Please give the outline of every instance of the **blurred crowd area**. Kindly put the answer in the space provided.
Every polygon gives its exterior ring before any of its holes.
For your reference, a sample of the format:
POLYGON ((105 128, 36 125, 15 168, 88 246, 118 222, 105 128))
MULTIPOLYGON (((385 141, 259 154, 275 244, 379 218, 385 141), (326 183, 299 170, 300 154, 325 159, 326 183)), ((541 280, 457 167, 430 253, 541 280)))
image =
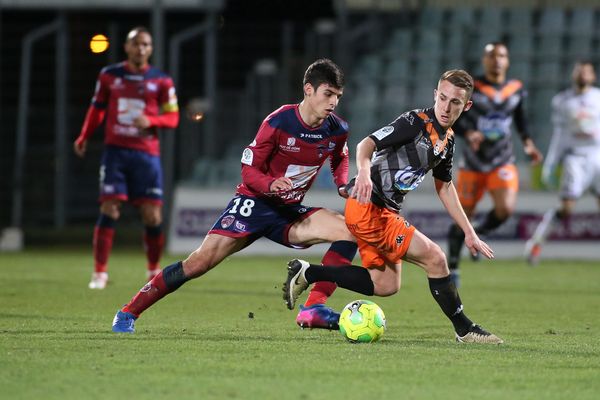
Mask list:
MULTIPOLYGON (((251 142, 262 119, 279 105, 301 101, 301 77, 306 66, 318 57, 330 57, 346 70, 347 85, 337 113, 349 122, 351 130, 350 152, 359 140, 407 109, 430 106, 437 77, 448 68, 463 68, 475 75, 481 73, 480 60, 484 44, 502 40, 509 46, 511 61, 509 76, 524 80, 529 94, 526 106, 534 139, 545 153, 551 136, 550 101, 553 95, 570 85, 570 72, 576 59, 589 59, 598 66, 600 59, 600 5, 595 1, 411 1, 388 0, 224 1, 163 0, 153 2, 164 7, 159 14, 145 2, 115 9, 102 6, 102 2, 90 1, 87 7, 59 6, 60 1, 32 2, 2 0, 0 4, 0 75, 1 91, 0 126, 0 226, 9 226, 16 187, 22 188, 23 225, 39 227, 92 221, 97 215, 97 189, 99 160, 103 145, 101 131, 92 138, 88 156, 83 161, 72 155, 71 144, 78 134, 93 91, 96 77, 101 67, 124 59, 122 43, 129 28, 144 24, 156 33, 154 63, 175 77, 182 117, 178 130, 162 133, 173 138, 163 157, 168 178, 167 189, 183 184, 207 188, 234 188, 238 182, 242 149, 251 142), (58 19, 66 41, 59 53, 57 34, 43 36, 33 43, 30 60, 24 58, 24 43, 30 33, 58 19), (107 53, 91 54, 88 41, 96 33, 105 33, 111 42, 107 53), (23 161, 18 163, 17 135, 26 131, 27 138, 23 161), (30 90, 24 99, 22 86, 26 60, 31 72, 30 90), (17 168, 23 171, 21 179, 15 182, 17 168), (63 67, 63 81, 56 80, 63 67), (19 112, 26 106, 26 116, 19 112)), ((318 179, 317 188, 329 188, 332 184, 326 171, 318 179)), ((527 189, 537 189, 535 178, 524 180, 527 189)), ((517 143, 518 160, 524 169, 526 163, 517 143)))

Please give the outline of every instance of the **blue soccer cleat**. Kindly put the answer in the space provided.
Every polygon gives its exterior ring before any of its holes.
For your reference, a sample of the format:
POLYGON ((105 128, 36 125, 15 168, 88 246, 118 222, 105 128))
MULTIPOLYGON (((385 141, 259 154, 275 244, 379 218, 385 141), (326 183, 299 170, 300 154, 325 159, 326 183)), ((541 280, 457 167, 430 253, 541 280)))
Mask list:
POLYGON ((112 327, 112 331, 118 333, 134 333, 135 329, 134 325, 137 318, 133 314, 119 310, 116 314, 113 320, 112 327))
POLYGON ((341 315, 323 304, 315 304, 307 307, 300 306, 300 311, 297 316, 296 323, 302 328, 318 328, 332 330, 339 330, 338 322, 341 315))

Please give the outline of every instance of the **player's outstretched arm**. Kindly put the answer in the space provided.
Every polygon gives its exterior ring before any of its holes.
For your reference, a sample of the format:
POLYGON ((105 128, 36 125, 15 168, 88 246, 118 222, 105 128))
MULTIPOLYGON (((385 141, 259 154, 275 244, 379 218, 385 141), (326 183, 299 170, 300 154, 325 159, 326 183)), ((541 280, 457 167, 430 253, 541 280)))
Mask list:
POLYGON ((435 178, 435 184, 436 190, 441 201, 449 214, 465 234, 465 245, 473 255, 480 253, 489 259, 494 258, 494 253, 490 246, 479 238, 467 217, 461 205, 455 188, 452 181, 446 182, 435 178))

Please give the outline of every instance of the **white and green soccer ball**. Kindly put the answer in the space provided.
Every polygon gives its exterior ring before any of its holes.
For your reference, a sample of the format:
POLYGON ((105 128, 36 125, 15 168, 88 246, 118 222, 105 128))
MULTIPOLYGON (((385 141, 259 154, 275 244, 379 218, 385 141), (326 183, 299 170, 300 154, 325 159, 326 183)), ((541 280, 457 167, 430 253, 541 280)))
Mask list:
POLYGON ((340 333, 345 336, 348 341, 355 343, 367 343, 374 342, 380 339, 385 331, 386 323, 385 315, 380 307, 374 302, 367 300, 355 300, 344 307, 340 315, 339 324, 340 333))

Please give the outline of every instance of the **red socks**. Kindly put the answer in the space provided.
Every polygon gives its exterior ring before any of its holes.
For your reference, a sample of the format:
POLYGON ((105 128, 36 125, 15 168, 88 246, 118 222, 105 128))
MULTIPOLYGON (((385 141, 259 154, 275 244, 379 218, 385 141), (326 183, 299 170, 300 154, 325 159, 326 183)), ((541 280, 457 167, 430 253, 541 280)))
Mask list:
POLYGON ((148 263, 147 266, 148 271, 150 271, 161 268, 159 262, 163 251, 165 239, 164 234, 162 231, 162 225, 151 227, 147 225, 144 232, 143 241, 148 263))
POLYGON ((110 228, 95 226, 93 238, 93 254, 95 265, 95 273, 107 272, 107 263, 112 248, 115 231, 114 228, 110 228))
POLYGON ((163 277, 163 273, 161 270, 152 280, 142 287, 138 293, 133 297, 129 303, 122 308, 122 312, 128 312, 137 317, 144 311, 159 300, 171 292, 165 284, 163 277))

